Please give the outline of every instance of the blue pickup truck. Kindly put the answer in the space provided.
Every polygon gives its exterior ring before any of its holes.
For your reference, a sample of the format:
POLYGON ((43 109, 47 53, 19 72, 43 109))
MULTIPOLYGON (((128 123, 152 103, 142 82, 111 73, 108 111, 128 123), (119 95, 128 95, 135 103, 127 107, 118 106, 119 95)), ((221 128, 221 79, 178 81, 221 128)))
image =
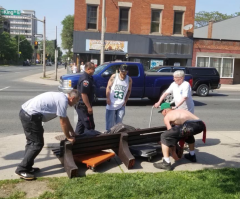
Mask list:
MULTIPOLYGON (((106 87, 109 79, 111 75, 117 72, 121 64, 127 64, 129 67, 128 75, 132 78, 132 90, 130 98, 143 98, 147 97, 152 100, 157 100, 160 96, 169 86, 173 81, 173 77, 172 73, 164 73, 164 74, 153 72, 145 72, 142 64, 137 62, 107 62, 103 64, 96 67, 93 77, 95 85, 95 93, 96 99, 106 98, 106 87)), ((78 80, 82 73, 78 73, 76 74, 70 74, 61 76, 60 79, 59 91, 66 93, 75 88, 77 88, 77 84, 78 80)), ((192 75, 186 75, 184 80, 188 81, 192 86, 192 75)), ((171 95, 168 100, 166 101, 171 101, 171 95)))

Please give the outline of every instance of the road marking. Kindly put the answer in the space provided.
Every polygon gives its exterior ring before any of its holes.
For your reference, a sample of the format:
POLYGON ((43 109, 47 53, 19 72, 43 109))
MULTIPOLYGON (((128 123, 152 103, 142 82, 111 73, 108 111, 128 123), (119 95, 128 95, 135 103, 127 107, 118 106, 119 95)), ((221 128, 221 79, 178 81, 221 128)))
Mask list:
POLYGON ((9 85, 8 87, 6 87, 2 89, 0 89, 0 91, 3 90, 4 90, 10 87, 9 85))

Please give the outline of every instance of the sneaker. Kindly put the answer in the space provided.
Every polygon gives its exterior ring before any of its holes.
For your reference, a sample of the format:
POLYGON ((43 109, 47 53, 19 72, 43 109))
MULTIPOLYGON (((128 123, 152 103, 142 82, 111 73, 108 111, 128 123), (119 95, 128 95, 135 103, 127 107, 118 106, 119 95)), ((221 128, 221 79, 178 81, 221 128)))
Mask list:
POLYGON ((159 169, 161 169, 168 170, 168 171, 172 170, 171 163, 167 163, 163 158, 163 162, 159 163, 154 163, 153 166, 159 169))
POLYGON ((190 161, 192 162, 196 162, 197 160, 196 159, 196 155, 194 155, 196 154, 192 155, 189 153, 187 154, 185 154, 184 157, 190 161))
POLYGON ((32 173, 40 171, 40 168, 36 167, 32 167, 32 169, 28 172, 32 173))
POLYGON ((35 176, 32 174, 25 172, 19 172, 15 171, 15 174, 19 176, 20 176, 20 178, 28 180, 31 180, 35 179, 35 176))

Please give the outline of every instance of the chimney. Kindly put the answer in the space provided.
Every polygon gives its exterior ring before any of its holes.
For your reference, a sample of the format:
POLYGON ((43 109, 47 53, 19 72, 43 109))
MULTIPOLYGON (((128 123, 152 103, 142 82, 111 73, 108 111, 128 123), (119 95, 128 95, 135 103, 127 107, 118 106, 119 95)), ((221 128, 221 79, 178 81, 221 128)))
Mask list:
POLYGON ((212 32, 214 20, 210 20, 208 26, 208 38, 212 38, 212 32))

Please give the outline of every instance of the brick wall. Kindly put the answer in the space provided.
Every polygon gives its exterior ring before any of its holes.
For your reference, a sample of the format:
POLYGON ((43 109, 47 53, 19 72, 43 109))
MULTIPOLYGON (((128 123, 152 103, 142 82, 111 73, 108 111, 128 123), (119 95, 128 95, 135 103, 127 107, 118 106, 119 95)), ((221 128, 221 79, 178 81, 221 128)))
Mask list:
MULTIPOLYGON (((174 14, 173 6, 185 6, 186 8, 184 19, 184 25, 190 24, 194 24, 195 6, 195 0, 186 0, 182 1, 176 0, 121 0, 121 2, 132 2, 132 5, 130 13, 130 33, 134 34, 138 34, 147 35, 150 33, 151 13, 151 4, 157 4, 164 5, 164 9, 162 12, 162 22, 161 26, 162 34, 163 35, 169 36, 173 34, 173 30, 174 14)), ((118 32, 119 18, 119 13, 118 0, 106 0, 106 15, 107 21, 106 28, 106 32, 110 33, 114 33, 118 32)), ((75 11, 74 30, 79 31, 86 31, 86 21, 87 9, 86 0, 75 0, 75 11)), ((101 17, 102 9, 101 0, 98 11, 98 31, 101 31, 101 17)), ((193 28, 188 31, 184 31, 185 36, 193 34, 193 28)))
MULTIPOLYGON (((194 39, 193 50, 192 66, 195 66, 196 64, 196 60, 197 54, 198 52, 213 53, 219 53, 236 54, 240 54, 240 41, 229 41, 223 40, 225 41, 218 40, 214 40, 194 39)), ((233 78, 221 78, 220 81, 221 84, 233 84, 233 78)))
POLYGON ((233 84, 233 78, 221 78, 220 80, 220 84, 233 84))
POLYGON ((193 50, 192 66, 195 66, 196 64, 196 60, 197 52, 202 52, 217 53, 221 53, 236 54, 240 54, 240 41, 229 41, 211 40, 202 40, 204 39, 198 40, 199 39, 194 39, 193 50))

